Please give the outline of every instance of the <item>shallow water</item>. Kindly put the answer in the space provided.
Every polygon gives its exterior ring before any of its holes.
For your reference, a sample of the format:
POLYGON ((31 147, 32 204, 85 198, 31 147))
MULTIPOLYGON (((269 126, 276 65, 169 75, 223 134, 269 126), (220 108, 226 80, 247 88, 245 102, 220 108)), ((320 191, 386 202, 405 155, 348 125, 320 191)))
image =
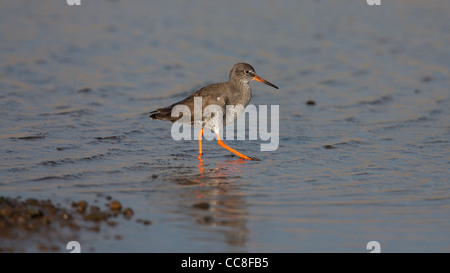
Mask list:
MULTIPOLYGON (((367 252, 366 243, 374 240, 380 243, 382 252, 450 252, 450 143, 450 58, 450 38, 449 1, 383 1, 381 6, 369 6, 363 1, 343 1, 338 5, 333 1, 224 1, 212 3, 208 1, 132 1, 83 1, 80 7, 68 7, 65 1, 46 0, 34 3, 25 0, 0 3, 0 116, 0 195, 51 199, 62 204, 81 199, 97 203, 100 195, 110 195, 135 211, 135 218, 150 219, 152 224, 147 226, 125 221, 100 233, 82 232, 77 239, 84 251, 113 252, 367 252), (280 105, 280 146, 275 152, 260 152, 261 140, 227 141, 230 146, 262 161, 245 161, 238 159, 212 141, 203 141, 203 164, 196 158, 197 141, 174 141, 170 136, 171 123, 149 120, 149 111, 178 101, 205 84, 227 80, 230 68, 240 60, 252 64, 259 75, 279 86, 279 90, 252 81, 253 105, 280 105), (315 101, 316 105, 306 105, 307 100, 315 101)), ((22 242, 25 250, 36 251, 33 242, 22 242)))

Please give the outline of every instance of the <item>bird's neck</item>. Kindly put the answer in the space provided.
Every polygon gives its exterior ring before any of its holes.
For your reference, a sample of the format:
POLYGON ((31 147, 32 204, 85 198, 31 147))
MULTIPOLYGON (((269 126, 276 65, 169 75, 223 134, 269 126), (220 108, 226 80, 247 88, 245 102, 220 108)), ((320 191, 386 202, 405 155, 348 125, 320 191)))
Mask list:
POLYGON ((240 97, 241 104, 244 104, 244 107, 247 106, 252 96, 252 94, 250 86, 248 81, 236 81, 232 84, 234 84, 234 89, 239 91, 237 96, 240 97))
POLYGON ((249 84, 249 81, 245 81, 244 80, 240 81, 234 81, 233 83, 235 88, 242 91, 243 92, 251 92, 249 84))

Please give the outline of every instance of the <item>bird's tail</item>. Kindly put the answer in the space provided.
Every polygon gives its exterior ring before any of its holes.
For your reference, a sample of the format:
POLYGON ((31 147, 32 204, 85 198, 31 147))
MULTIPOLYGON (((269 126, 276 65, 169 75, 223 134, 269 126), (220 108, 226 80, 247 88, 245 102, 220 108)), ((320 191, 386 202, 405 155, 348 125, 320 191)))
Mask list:
POLYGON ((150 112, 150 116, 149 117, 154 120, 170 120, 171 118, 171 109, 165 108, 161 108, 154 111, 150 112))
POLYGON ((172 122, 178 121, 177 120, 181 117, 174 117, 171 115, 173 106, 168 106, 170 107, 160 108, 154 111, 150 112, 150 116, 149 117, 154 120, 166 120, 172 122))

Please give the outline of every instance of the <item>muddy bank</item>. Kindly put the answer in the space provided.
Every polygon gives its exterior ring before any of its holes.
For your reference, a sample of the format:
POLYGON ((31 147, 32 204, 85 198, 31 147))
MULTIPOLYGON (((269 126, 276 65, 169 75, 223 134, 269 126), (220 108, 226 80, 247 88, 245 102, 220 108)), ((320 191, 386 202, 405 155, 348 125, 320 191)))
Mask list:
MULTIPOLYGON (((71 204, 62 205, 49 200, 29 198, 24 200, 20 197, 0 197, 0 236, 2 243, 0 246, 0 252, 24 252, 33 251, 70 252, 66 247, 67 243, 71 241, 77 241, 81 232, 98 232, 112 229, 120 223, 125 224, 134 218, 133 208, 123 207, 120 201, 114 200, 109 196, 105 198, 103 206, 96 204, 89 204, 85 200, 71 202, 71 204)), ((135 222, 145 225, 150 225, 150 220, 136 219, 135 222)), ((109 239, 117 240, 122 239, 123 234, 116 234, 109 239)))

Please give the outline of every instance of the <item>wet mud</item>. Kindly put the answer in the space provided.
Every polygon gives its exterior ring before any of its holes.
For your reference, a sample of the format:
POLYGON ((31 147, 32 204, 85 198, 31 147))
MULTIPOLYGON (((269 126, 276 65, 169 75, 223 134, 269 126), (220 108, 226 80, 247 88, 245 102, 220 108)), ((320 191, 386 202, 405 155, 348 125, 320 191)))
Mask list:
MULTIPOLYGON (((0 196, 0 238, 3 242, 0 246, 0 252, 21 252, 29 250, 36 251, 68 252, 65 244, 78 238, 80 232, 89 232, 98 233, 108 229, 114 228, 120 222, 123 226, 129 224, 134 214, 131 208, 123 208, 120 202, 116 200, 109 201, 110 197, 105 198, 106 203, 102 206, 95 204, 90 205, 85 201, 72 202, 69 206, 65 206, 55 203, 48 199, 42 200, 31 198, 24 199, 20 197, 13 198, 0 196)), ((151 222, 148 220, 136 219, 135 223, 141 223, 148 226, 151 222)), ((117 234, 113 239, 121 239, 123 235, 117 234)))

